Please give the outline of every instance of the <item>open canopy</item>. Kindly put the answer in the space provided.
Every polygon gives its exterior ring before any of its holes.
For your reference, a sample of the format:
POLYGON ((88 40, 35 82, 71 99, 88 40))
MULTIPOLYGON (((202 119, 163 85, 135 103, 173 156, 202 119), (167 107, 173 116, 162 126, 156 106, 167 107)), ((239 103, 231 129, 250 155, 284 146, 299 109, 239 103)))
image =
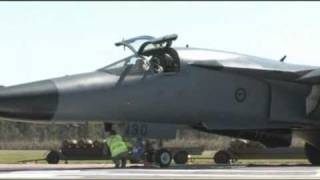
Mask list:
POLYGON ((165 72, 175 72, 179 71, 180 63, 179 57, 175 50, 171 48, 172 41, 177 39, 177 34, 172 34, 157 38, 150 36, 140 36, 132 38, 115 43, 116 46, 123 46, 129 48, 134 54, 119 61, 113 63, 98 70, 103 71, 111 74, 120 75, 125 72, 129 72, 125 74, 142 74, 150 70, 156 73, 165 72))
POLYGON ((125 40, 115 43, 116 46, 122 46, 127 47, 137 56, 141 55, 145 52, 149 50, 159 49, 161 48, 170 47, 172 43, 172 41, 176 40, 178 36, 175 34, 169 34, 171 35, 162 36, 164 37, 155 38, 152 36, 143 35, 145 36, 139 36, 125 40), (136 44, 139 44, 139 46, 136 46, 136 44))

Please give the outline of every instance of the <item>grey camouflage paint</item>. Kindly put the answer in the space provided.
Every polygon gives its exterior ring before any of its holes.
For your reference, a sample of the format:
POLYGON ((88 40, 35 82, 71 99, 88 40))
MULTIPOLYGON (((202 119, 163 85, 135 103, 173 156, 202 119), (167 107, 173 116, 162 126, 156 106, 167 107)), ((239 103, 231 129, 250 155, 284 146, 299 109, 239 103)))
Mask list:
POLYGON ((318 81, 318 67, 296 65, 242 54, 213 50, 186 48, 174 48, 180 56, 180 71, 167 73, 130 76, 121 77, 105 72, 100 69, 96 71, 15 86, 0 89, 0 116, 13 120, 54 123, 70 123, 88 121, 96 121, 120 123, 126 122, 157 123, 184 125, 190 127, 199 127, 207 131, 240 130, 290 129, 299 130, 320 127, 318 120, 319 115, 313 116, 309 112, 319 111, 319 94, 311 94, 311 90, 318 81), (192 51, 197 55, 188 57, 192 51))
MULTIPOLYGON (((55 112, 51 117, 47 116, 43 120, 73 122, 90 120, 105 121, 132 121, 155 122, 174 122, 180 124, 190 124, 204 122, 215 128, 222 129, 226 128, 235 129, 242 128, 251 129, 271 127, 273 128, 282 127, 282 125, 269 122, 288 121, 288 117, 277 116, 277 111, 282 111, 293 117, 290 121, 297 122, 301 119, 307 119, 305 113, 305 100, 311 89, 310 84, 296 83, 244 76, 238 73, 225 73, 223 69, 213 70, 194 65, 200 61, 181 59, 181 72, 149 75, 144 79, 131 79, 126 77, 123 83, 116 86, 119 77, 102 71, 96 71, 77 75, 67 76, 46 81, 53 83, 52 88, 56 88, 58 96, 55 101, 56 107, 50 109, 55 112), (238 88, 245 89, 247 96, 243 102, 237 102, 234 94, 238 88), (282 105, 288 103, 292 105, 286 110, 282 105), (284 99, 275 102, 273 98, 284 99), (295 112, 289 109, 294 108, 295 112)), ((245 64, 263 69, 269 69, 277 66, 276 70, 285 71, 300 71, 311 70, 310 66, 303 66, 291 65, 270 60, 260 60, 255 57, 241 55, 236 59, 212 60, 225 67, 230 67, 230 63, 245 64)), ((42 87, 44 82, 37 82, 24 85, 5 88, 0 91, 5 97, 7 91, 13 92, 19 88, 27 88, 34 92, 30 86, 42 87)), ((36 113, 42 110, 36 106, 31 110, 36 113)), ((4 109, 0 103, 0 109, 4 109)))

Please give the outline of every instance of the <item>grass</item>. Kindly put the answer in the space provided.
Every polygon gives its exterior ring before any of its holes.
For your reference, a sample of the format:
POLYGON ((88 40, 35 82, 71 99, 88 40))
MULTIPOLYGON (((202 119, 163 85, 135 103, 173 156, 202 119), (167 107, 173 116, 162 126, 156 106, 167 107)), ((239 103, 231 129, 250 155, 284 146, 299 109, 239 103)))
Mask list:
MULTIPOLYGON (((306 165, 310 164, 307 159, 239 159, 239 160, 233 163, 233 164, 238 165, 306 165)), ((194 158, 189 161, 192 164, 213 164, 213 160, 212 156, 194 156, 194 158)))
POLYGON ((36 159, 40 159, 45 157, 48 151, 44 150, 0 150, 0 163, 3 164, 12 164, 19 163, 19 161, 29 160, 36 159))
POLYGON ((0 149, 3 150, 8 150, 6 149, 15 150, 30 150, 49 149, 56 149, 60 147, 61 141, 55 140, 47 140, 49 141, 39 143, 38 141, 34 140, 24 140, 19 141, 15 140, 13 141, 4 141, 0 142, 0 149))

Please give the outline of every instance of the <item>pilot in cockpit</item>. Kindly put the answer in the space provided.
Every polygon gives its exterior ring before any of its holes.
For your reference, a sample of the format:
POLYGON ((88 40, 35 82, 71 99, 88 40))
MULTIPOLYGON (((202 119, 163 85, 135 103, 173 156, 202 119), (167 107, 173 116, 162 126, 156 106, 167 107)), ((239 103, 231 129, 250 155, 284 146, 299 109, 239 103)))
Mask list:
POLYGON ((162 53, 160 54, 155 55, 150 59, 150 63, 152 67, 154 72, 156 73, 169 72, 173 72, 177 71, 178 65, 179 67, 178 61, 173 58, 169 53, 162 53))
POLYGON ((163 64, 163 60, 162 58, 158 56, 155 56, 151 58, 150 63, 152 66, 154 73, 160 73, 164 71, 163 64))

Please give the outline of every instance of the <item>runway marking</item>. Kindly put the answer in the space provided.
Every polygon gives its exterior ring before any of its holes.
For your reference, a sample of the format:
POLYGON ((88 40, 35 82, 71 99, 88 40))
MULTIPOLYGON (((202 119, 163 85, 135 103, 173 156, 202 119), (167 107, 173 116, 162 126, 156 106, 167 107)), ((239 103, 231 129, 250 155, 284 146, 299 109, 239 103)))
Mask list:
POLYGON ((136 179, 145 177, 146 178, 155 178, 157 179, 167 177, 182 178, 186 179, 199 178, 219 178, 217 177, 234 178, 242 177, 249 178, 266 178, 270 177, 275 178, 302 178, 311 176, 315 177, 319 177, 319 170, 296 171, 297 168, 280 170, 275 171, 275 169, 269 169, 266 171, 262 169, 248 169, 245 168, 241 169, 222 169, 190 170, 186 169, 182 170, 162 169, 157 170, 139 169, 117 169, 95 170, 59 170, 31 171, 24 171, 1 173, 0 178, 55 178, 95 178, 110 177, 115 178, 136 179))
POLYGON ((279 179, 283 178, 298 179, 314 179, 320 177, 320 168, 316 167, 311 167, 305 166, 307 167, 244 167, 238 168, 216 169, 142 169, 97 169, 65 170, 38 170, 18 171, 0 172, 0 179, 48 179, 52 178, 57 179, 99 179, 103 178, 124 179, 162 179, 166 178, 185 179, 191 179, 200 178, 204 179, 215 178, 223 178, 232 179, 236 178, 249 179, 266 178, 279 179))
MULTIPOLYGON (((43 178, 52 178, 59 177, 59 173, 61 173, 61 171, 63 171, 63 173, 69 173, 73 174, 78 172, 79 174, 81 171, 81 170, 51 170, 49 171, 46 170, 42 171, 21 171, 4 173, 0 173, 0 179, 7 178, 22 178, 26 179, 43 178)), ((70 178, 73 176, 69 176, 70 178)), ((79 176, 75 176, 73 177, 77 177, 79 176)))
POLYGON ((320 176, 320 166, 316 171, 316 176, 320 176))

